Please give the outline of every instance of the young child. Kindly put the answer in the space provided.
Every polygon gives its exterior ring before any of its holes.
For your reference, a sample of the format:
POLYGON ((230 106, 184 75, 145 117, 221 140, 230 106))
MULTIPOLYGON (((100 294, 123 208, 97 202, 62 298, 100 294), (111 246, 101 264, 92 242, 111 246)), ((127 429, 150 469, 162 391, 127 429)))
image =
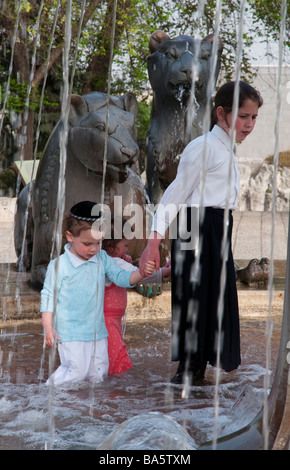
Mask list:
MULTIPOLYGON (((107 344, 107 333, 103 311, 104 301, 105 276, 117 285, 126 288, 140 282, 142 278, 139 271, 128 272, 120 268, 106 252, 100 249, 102 234, 99 230, 94 228, 93 224, 100 216, 92 216, 92 210, 96 203, 89 201, 83 201, 72 207, 69 214, 64 220, 64 235, 69 243, 65 247, 65 251, 58 259, 54 259, 49 263, 41 295, 41 308, 43 324, 47 346, 54 346, 57 340, 60 359, 61 364, 45 383, 57 384, 88 379, 98 383, 107 375, 109 366, 107 344)), ((148 276, 153 272, 148 263, 148 276)))
MULTIPOLYGON (((124 372, 132 367, 132 363, 127 352, 127 347, 123 339, 122 324, 122 319, 125 321, 127 301, 127 289, 116 285, 108 280, 105 287, 104 308, 105 321, 108 333, 109 374, 120 373, 124 372)), ((139 269, 132 264, 132 258, 127 254, 130 241, 123 236, 124 233, 123 228, 127 220, 122 220, 122 230, 119 235, 116 231, 116 226, 113 221, 111 228, 115 235, 110 239, 105 239, 102 243, 102 247, 114 260, 122 269, 132 272, 139 269)), ((163 277, 170 277, 171 270, 168 262, 165 266, 151 276, 142 280, 142 283, 157 283, 161 284, 163 277)))

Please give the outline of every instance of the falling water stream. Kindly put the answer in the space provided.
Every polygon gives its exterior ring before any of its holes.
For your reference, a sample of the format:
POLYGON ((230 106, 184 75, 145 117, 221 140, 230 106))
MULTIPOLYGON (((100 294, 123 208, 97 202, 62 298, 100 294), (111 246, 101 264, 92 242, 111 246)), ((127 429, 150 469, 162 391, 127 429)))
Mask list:
MULTIPOLYGON (((213 440, 213 449, 219 436, 227 435, 247 425, 259 412, 271 385, 273 369, 277 359, 281 326, 281 307, 271 313, 271 332, 268 337, 268 352, 264 347, 267 316, 241 315, 242 366, 236 371, 225 373, 218 368, 208 367, 204 386, 187 387, 185 392, 183 387, 170 385, 169 381, 175 371, 176 364, 170 362, 171 317, 167 314, 158 315, 153 318, 146 317, 142 312, 128 319, 126 331, 126 342, 134 367, 126 373, 108 377, 102 384, 93 385, 85 382, 57 387, 48 387, 43 384, 52 368, 58 367, 58 357, 44 347, 42 327, 40 321, 31 321, 13 325, 2 323, 0 338, 0 394, 1 449, 68 449, 72 450, 106 448, 115 448, 117 437, 113 434, 128 419, 141 417, 127 431, 119 431, 117 448, 130 449, 138 448, 149 449, 196 449, 204 442, 213 440), (172 440, 172 423, 180 425, 180 434, 175 436, 175 445, 172 440), (157 429, 163 429, 163 433, 154 433, 153 417, 157 423, 157 429), (144 428, 148 415, 152 429, 144 428), (174 419, 171 423, 166 421, 168 417, 174 419), (264 382, 267 375, 267 390, 264 382)), ((66 39, 64 50, 64 83, 62 97, 62 109, 63 129, 61 141, 60 169, 57 220, 55 234, 55 253, 60 254, 61 223, 64 207, 65 173, 68 111, 71 88, 69 84, 69 67, 71 4, 70 0, 67 4, 66 39)), ((213 51, 217 46, 222 1, 217 2, 215 33, 213 51)), ((213 66, 208 87, 208 97, 213 95, 213 66)), ((236 78, 239 79, 240 51, 237 58, 236 78)), ((242 26, 239 32, 239 52, 242 45, 242 26)), ((153 306, 147 298, 144 302, 145 310, 153 306)), ((204 127, 209 128, 209 105, 204 127)), ((244 2, 242 2, 240 24, 242 25, 244 2)), ((236 101, 234 113, 238 110, 236 101)))
MULTIPOLYGON (((15 328, 6 326, 1 328, 0 342, 2 372, 0 380, 1 397, 0 401, 1 449, 43 449, 48 445, 54 449, 97 449, 108 436, 129 418, 141 418, 123 439, 123 448, 134 449, 136 442, 145 449, 154 449, 158 442, 148 439, 142 432, 143 414, 149 412, 158 413, 160 430, 165 426, 164 417, 170 417, 185 430, 193 449, 211 439, 214 419, 215 370, 209 366, 203 387, 190 387, 187 399, 182 398, 182 386, 170 386, 169 381, 177 366, 170 362, 171 319, 168 315, 160 319, 143 318, 141 313, 131 319, 129 312, 125 338, 134 367, 126 373, 108 377, 103 383, 93 386, 86 382, 55 388, 53 392, 53 404, 52 411, 48 406, 51 391, 44 384, 49 372, 49 351, 45 351, 42 363, 43 331, 39 321, 24 322, 15 328), (51 444, 50 414, 53 410, 53 441, 51 444)), ((260 410, 264 398, 263 385, 265 370, 265 317, 244 316, 241 320, 242 366, 236 371, 229 373, 220 372, 218 436, 228 434, 248 424, 260 410)), ((272 351, 272 366, 275 366, 279 341, 282 314, 277 313, 273 318, 272 351)), ((164 446, 159 449, 174 449, 164 446)), ((177 435, 179 447, 181 437, 177 435)), ((168 441, 173 437, 168 433, 168 441)))

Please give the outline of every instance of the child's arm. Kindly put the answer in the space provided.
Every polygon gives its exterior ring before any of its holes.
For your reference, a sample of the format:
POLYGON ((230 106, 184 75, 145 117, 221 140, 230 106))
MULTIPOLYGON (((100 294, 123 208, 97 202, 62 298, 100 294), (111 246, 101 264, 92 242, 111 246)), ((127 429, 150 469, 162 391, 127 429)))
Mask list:
MULTIPOLYGON (((143 284, 150 284, 157 283, 161 284, 162 283, 162 279, 171 277, 171 261, 169 261, 161 268, 160 268, 158 272, 155 270, 149 274, 141 280, 142 285, 143 284)), ((154 262, 149 262, 154 264, 154 262)))
MULTIPOLYGON (((55 337, 56 335, 52 325, 52 313, 50 312, 43 312, 42 315, 42 323, 46 340, 46 345, 49 346, 53 346, 55 342, 55 337)), ((58 335, 57 334, 57 339, 60 339, 58 335)))
MULTIPOLYGON (((137 271, 133 271, 130 276, 130 284, 133 285, 140 282, 144 277, 145 276, 142 276, 139 270, 135 270, 137 271)), ((151 276, 154 271, 155 263, 152 261, 148 261, 145 265, 145 275, 147 276, 151 276)))
POLYGON ((162 278, 166 278, 171 277, 171 260, 170 260, 161 268, 162 272, 162 278))

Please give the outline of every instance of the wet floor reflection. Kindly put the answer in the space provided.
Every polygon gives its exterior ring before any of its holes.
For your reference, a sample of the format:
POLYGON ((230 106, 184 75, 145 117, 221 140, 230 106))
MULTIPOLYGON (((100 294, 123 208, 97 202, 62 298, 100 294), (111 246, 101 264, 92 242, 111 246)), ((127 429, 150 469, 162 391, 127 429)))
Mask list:
MULTIPOLYGON (((125 373, 107 378, 104 383, 93 386, 87 383, 81 383, 56 389, 52 395, 52 404, 49 408, 49 388, 42 385, 48 374, 48 351, 43 355, 43 341, 41 322, 27 322, 17 326, 2 328, 0 338, 1 357, 0 400, 0 421, 1 449, 44 449, 51 440, 51 422, 55 427, 53 449, 95 449, 116 427, 127 419, 144 412, 157 411, 172 417, 184 427, 197 445, 211 438, 212 434, 214 411, 213 403, 214 395, 215 369, 211 367, 207 369, 205 384, 199 387, 191 387, 188 399, 182 399, 182 386, 170 386, 169 381, 176 369, 176 364, 170 361, 170 320, 166 318, 161 320, 129 321, 126 330, 126 340, 134 368, 125 373)), ((241 321, 242 366, 236 371, 221 374, 218 434, 226 434, 248 423, 258 412, 264 398, 263 386, 265 370, 266 354, 265 317, 244 316, 241 321)), ((271 369, 274 370, 279 346, 281 315, 272 315, 273 327, 271 350, 271 369)))

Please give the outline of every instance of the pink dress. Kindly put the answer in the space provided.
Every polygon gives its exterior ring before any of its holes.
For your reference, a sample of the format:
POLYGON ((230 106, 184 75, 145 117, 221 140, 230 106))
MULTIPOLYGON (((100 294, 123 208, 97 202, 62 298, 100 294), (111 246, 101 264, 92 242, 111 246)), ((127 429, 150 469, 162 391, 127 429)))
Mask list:
POLYGON ((108 345, 109 367, 108 374, 121 373, 133 367, 127 352, 127 347, 124 341, 121 326, 122 318, 125 313, 127 302, 127 289, 113 284, 105 287, 104 306, 104 311, 106 327, 108 332, 108 345))

